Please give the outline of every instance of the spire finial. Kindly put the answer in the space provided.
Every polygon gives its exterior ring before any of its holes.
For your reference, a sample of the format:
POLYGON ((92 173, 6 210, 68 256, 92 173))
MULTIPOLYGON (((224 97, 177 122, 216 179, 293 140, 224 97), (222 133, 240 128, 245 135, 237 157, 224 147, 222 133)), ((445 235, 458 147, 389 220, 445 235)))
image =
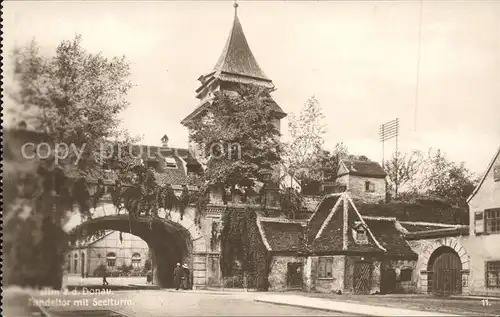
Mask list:
POLYGON ((233 6, 235 9, 235 14, 237 14, 237 9, 239 5, 238 4, 236 0, 235 0, 233 6))

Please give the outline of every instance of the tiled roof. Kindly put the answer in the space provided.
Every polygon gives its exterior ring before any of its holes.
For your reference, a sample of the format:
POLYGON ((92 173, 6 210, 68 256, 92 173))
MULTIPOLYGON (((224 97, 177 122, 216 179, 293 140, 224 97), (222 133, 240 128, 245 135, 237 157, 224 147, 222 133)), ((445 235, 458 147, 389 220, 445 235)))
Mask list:
POLYGON ((384 251, 379 243, 372 234, 369 227, 365 226, 367 233, 367 241, 364 243, 359 243, 354 240, 352 228, 358 223, 363 224, 363 220, 358 214, 352 201, 347 193, 343 193, 333 208, 331 208, 326 219, 322 223, 319 231, 316 231, 314 239, 310 240, 310 251, 314 253, 327 253, 350 252, 375 252, 380 253, 384 251))
POLYGON ((271 82, 271 81, 260 68, 249 46, 247 41, 237 14, 235 13, 233 24, 231 31, 221 55, 218 60, 214 68, 214 72, 225 73, 232 75, 241 75, 267 82, 271 82))
POLYGON ((441 228, 432 230, 413 232, 405 234, 405 240, 412 240, 429 239, 454 236, 465 236, 469 235, 469 226, 456 226, 458 227, 441 228))
POLYGON ((348 173, 340 174, 337 176, 347 175, 345 174, 360 176, 372 177, 383 178, 387 175, 383 169, 378 162, 368 161, 346 160, 342 160, 342 162, 347 169, 348 173))
POLYGON ((276 252, 305 252, 304 233, 305 228, 301 223, 295 222, 279 221, 278 219, 274 220, 264 220, 258 219, 258 224, 260 227, 261 233, 264 243, 269 249, 269 251, 276 252))
POLYGON ((422 222, 449 224, 457 224, 468 225, 469 219, 468 210, 461 208, 455 208, 440 204, 431 205, 433 204, 400 203, 370 204, 358 203, 357 208, 363 216, 388 217, 396 217, 399 221, 422 222))
POLYGON ((365 219, 364 220, 376 238, 386 250, 386 255, 391 258, 404 258, 410 260, 416 260, 418 256, 410 247, 404 238, 404 234, 397 228, 395 219, 386 218, 386 219, 365 219))
POLYGON ((308 241, 312 241, 318 232, 330 213, 331 209, 334 207, 337 202, 342 196, 338 194, 336 195, 332 195, 323 200, 319 205, 317 209, 314 213, 309 220, 308 237, 308 241))

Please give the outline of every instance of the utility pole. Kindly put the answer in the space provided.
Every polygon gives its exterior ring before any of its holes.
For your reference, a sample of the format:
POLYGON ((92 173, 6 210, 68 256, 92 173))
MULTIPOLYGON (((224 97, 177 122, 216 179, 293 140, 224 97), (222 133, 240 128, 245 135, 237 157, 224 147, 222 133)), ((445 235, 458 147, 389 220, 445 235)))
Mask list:
POLYGON ((399 118, 385 123, 379 126, 379 136, 382 143, 382 166, 385 171, 385 141, 395 138, 396 145, 395 160, 395 165, 396 170, 395 175, 395 193, 397 196, 397 190, 398 190, 397 186, 398 178, 399 165, 398 158, 398 147, 399 125, 399 118))

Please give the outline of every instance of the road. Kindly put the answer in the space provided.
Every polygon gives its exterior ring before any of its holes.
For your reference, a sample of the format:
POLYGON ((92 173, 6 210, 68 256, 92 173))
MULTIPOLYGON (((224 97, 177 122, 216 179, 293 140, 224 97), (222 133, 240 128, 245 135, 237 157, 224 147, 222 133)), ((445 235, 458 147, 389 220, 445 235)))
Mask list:
POLYGON ((345 316, 345 314, 270 304, 254 302, 252 293, 231 294, 223 293, 215 294, 211 293, 177 292, 170 290, 136 290, 132 291, 117 291, 106 294, 85 294, 81 292, 72 295, 52 294, 37 295, 35 299, 45 301, 45 309, 54 317, 82 317, 86 316, 101 317, 120 317, 124 315, 130 317, 198 316, 345 316), (113 314, 110 310, 123 315, 113 314), (46 302, 50 297, 52 303, 46 302))

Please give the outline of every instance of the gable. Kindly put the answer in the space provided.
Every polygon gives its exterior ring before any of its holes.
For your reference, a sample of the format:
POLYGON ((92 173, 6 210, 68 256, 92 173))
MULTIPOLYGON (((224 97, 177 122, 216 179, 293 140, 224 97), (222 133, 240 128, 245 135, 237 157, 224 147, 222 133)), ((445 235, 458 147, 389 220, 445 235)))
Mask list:
MULTIPOLYGON (((468 204, 480 191, 491 191, 490 193, 486 193, 486 195, 496 196, 493 193, 493 191, 498 191, 500 194, 500 148, 499 148, 488 166, 481 180, 467 200, 468 204)), ((500 205, 500 201, 497 201, 497 204, 500 205)))
MULTIPOLYGON (((310 233, 309 237, 315 236, 310 240, 311 251, 315 253, 328 253, 347 252, 351 251, 358 252, 380 252, 385 251, 375 238, 357 210, 348 193, 342 193, 333 207, 331 207, 326 218, 322 215, 321 219, 324 218, 318 230, 316 230, 317 223, 313 226, 309 227, 310 233), (357 230, 361 229, 365 230, 366 238, 362 241, 356 240, 355 235, 357 230)), ((323 213, 329 210, 321 210, 323 213)), ((317 221, 321 218, 318 216, 317 221)))

